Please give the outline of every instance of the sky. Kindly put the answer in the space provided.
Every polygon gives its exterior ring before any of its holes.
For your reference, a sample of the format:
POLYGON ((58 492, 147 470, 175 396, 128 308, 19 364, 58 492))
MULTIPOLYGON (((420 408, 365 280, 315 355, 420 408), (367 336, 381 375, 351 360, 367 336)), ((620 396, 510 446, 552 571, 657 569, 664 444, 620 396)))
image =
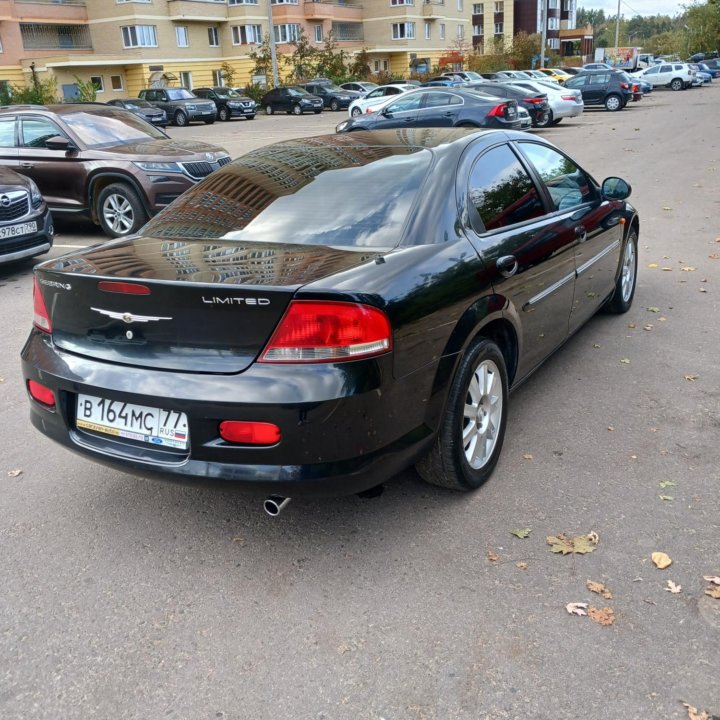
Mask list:
MULTIPOLYGON (((668 15, 673 16, 678 14, 682 11, 681 3, 676 0, 630 0, 630 2, 620 1, 621 14, 627 18, 639 15, 668 15)), ((596 9, 600 9, 604 10, 606 15, 616 16, 618 5, 617 0, 578 0, 577 6, 585 8, 587 10, 596 9)), ((692 0, 686 0, 685 4, 692 4, 692 0)))

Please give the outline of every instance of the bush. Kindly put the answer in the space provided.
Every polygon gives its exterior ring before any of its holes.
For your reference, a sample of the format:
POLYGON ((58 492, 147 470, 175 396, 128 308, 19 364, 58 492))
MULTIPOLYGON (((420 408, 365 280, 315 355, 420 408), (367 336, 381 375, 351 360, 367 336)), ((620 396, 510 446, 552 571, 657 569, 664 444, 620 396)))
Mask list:
POLYGON ((13 85, 9 92, 11 104, 29 104, 40 105, 58 103, 57 90, 57 78, 52 76, 45 80, 35 79, 34 85, 23 87, 13 85))

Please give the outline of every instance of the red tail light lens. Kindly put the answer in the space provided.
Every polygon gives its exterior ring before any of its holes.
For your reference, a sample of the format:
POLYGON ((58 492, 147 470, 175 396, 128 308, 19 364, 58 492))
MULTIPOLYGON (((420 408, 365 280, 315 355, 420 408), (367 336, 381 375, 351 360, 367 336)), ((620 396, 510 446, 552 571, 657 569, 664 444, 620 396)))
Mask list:
POLYGON ((625 90, 629 89, 629 84, 624 82, 622 83, 620 83, 620 87, 625 90))
POLYGON ((506 112, 509 106, 507 103, 503 103, 496 106, 488 113, 487 117, 506 117, 506 112))
POLYGON ((545 99, 544 98, 534 97, 528 97, 523 99, 525 100, 523 101, 536 105, 545 103, 545 99))
POLYGON ((133 283, 113 281, 99 281, 97 286, 98 290, 116 293, 140 295, 151 295, 150 287, 143 285, 133 283))
POLYGON ((55 397, 53 391, 49 388, 33 380, 28 380, 27 385, 28 391, 32 398, 41 404, 51 408, 55 408, 55 397))
POLYGON ((279 427, 271 423, 242 421, 222 421, 219 426, 219 433, 222 438, 228 442, 249 445, 274 445, 281 441, 281 432, 279 427))
POLYGON ((563 100, 568 101, 575 101, 581 99, 577 96, 571 95, 567 96, 561 96, 563 100))
POLYGON ((37 276, 35 275, 33 287, 33 325, 38 329, 44 332, 52 333, 52 326, 48 312, 39 285, 37 276))
POLYGON ((384 312, 374 307, 356 303, 311 301, 292 301, 261 357, 259 362, 272 363, 296 363, 335 362, 373 356, 388 352, 391 348, 391 330, 389 321, 384 312))

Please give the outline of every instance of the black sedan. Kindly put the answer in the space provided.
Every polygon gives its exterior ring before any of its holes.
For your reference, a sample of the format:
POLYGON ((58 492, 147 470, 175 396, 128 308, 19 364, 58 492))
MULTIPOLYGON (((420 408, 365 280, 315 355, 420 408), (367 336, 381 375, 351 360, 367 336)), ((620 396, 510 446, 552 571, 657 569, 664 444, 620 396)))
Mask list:
POLYGON ((136 98, 114 98, 106 104, 127 109, 153 125, 165 128, 168 123, 167 115, 164 109, 154 106, 144 99, 136 98))
MULTIPOLYGON (((501 451, 508 413, 508 393, 602 307, 622 314, 634 300, 639 219, 626 200, 631 188, 618 177, 599 184, 563 152, 546 141, 518 132, 431 129, 324 136, 291 140, 257 149, 215 172, 150 221, 138 236, 83 249, 39 265, 35 274, 34 325, 21 356, 33 424, 44 434, 90 459, 143 475, 257 488, 278 496, 346 494, 373 487, 414 463, 426 481, 448 488, 471 491, 489 478, 501 451)), ((275 499, 266 508, 276 513, 284 501, 275 499)))
POLYGON ((321 113, 323 108, 323 100, 318 97, 307 92, 303 87, 295 86, 273 88, 262 97, 260 103, 267 115, 283 111, 289 114, 301 115, 305 112, 321 113))
POLYGON ((543 128, 548 126, 552 119, 547 94, 526 89, 504 82, 483 82, 476 85, 477 90, 485 94, 508 100, 514 100, 528 111, 533 127, 543 128))
POLYGON ((348 132, 375 129, 436 127, 462 127, 519 129, 521 125, 515 100, 499 101, 495 98, 476 91, 457 88, 429 87, 406 92, 382 106, 374 112, 352 117, 340 123, 336 128, 336 132, 348 132))
POLYGON ((324 82, 311 82, 300 86, 310 93, 322 99, 325 108, 335 111, 348 108, 351 102, 363 96, 363 93, 345 90, 326 81, 324 82))

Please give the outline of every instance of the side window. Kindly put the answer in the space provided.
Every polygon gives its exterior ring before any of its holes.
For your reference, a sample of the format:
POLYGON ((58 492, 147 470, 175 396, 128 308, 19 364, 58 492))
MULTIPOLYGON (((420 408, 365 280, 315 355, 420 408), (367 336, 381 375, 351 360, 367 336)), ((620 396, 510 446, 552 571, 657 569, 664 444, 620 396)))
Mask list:
POLYGON ((423 95, 419 93, 408 97, 402 97, 397 100, 392 102, 385 107, 385 111, 391 113, 406 112, 418 109, 422 100, 423 95))
POLYGON ((25 147, 40 148, 44 148, 46 140, 59 135, 64 136, 62 132, 51 122, 43 118, 26 118, 21 120, 21 145, 25 147))
POLYGON ((659 66, 655 66, 648 69, 645 74, 647 75, 656 74, 659 72, 659 66))
POLYGON ((670 65, 662 65, 660 69, 660 72, 664 73, 668 72, 672 72, 672 66, 670 65))
POLYGON ((168 101, 168 96, 166 92, 164 91, 157 91, 157 99, 161 101, 168 101))
POLYGON ((592 183, 583 171, 565 156, 551 148, 533 143, 521 142, 519 146, 535 168, 549 191, 555 210, 567 210, 583 203, 590 202, 596 199, 596 192, 592 183))
POLYGON ((446 106, 452 104, 453 99, 458 97, 449 94, 429 92, 425 94, 424 108, 432 108, 446 106))
POLYGON ((532 180, 515 155, 506 144, 494 148, 483 154, 476 162, 470 174, 468 193, 470 203, 475 207, 484 227, 475 229, 479 232, 490 231, 539 217, 544 214, 544 209, 536 188, 532 180))
POLYGON ((575 77, 570 79, 565 82, 565 87, 580 88, 585 85, 587 76, 583 75, 579 75, 575 77))
POLYGON ((144 93, 144 98, 149 101, 154 101, 157 99, 155 90, 149 90, 144 93))
POLYGON ((6 148, 15 147, 15 119, 11 117, 12 118, 3 118, 0 122, 0 147, 6 148))
POLYGON ((594 84, 608 84, 610 81, 610 73, 604 73, 602 74, 598 74, 590 81, 594 84))

